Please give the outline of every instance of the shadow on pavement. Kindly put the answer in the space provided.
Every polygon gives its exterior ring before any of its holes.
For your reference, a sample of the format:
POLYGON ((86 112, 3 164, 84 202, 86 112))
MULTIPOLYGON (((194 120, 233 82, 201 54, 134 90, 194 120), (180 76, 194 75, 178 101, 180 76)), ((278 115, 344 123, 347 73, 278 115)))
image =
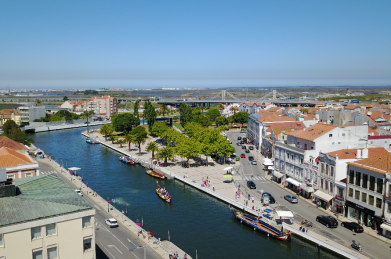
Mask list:
POLYGON ((107 257, 107 256, 101 249, 97 244, 96 247, 96 258, 99 259, 109 259, 109 257, 107 257))

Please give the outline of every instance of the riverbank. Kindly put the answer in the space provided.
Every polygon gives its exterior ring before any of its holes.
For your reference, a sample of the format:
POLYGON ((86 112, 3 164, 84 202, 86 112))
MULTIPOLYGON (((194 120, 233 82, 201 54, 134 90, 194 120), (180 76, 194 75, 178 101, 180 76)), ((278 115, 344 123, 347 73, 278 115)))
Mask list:
MULTIPOLYGON (((252 197, 248 198, 248 195, 243 187, 245 183, 240 175, 234 173, 234 181, 229 183, 224 181, 223 175, 225 174, 224 168, 229 165, 221 165, 215 162, 209 163, 208 167, 201 165, 201 162, 194 161, 190 164, 190 168, 183 168, 180 158, 176 158, 174 162, 170 162, 168 167, 161 167, 152 165, 150 154, 143 152, 139 155, 138 149, 132 149, 129 151, 127 146, 123 146, 122 148, 118 145, 105 140, 99 133, 93 133, 89 135, 83 132, 82 135, 90 137, 100 141, 100 143, 120 153, 133 158, 145 167, 151 167, 160 172, 164 173, 168 176, 185 184, 199 190, 223 201, 233 206, 246 211, 257 216, 261 209, 262 205, 259 199, 252 200, 252 197), (211 182, 209 186, 201 186, 206 179, 211 182), (242 190, 243 194, 238 197, 235 195, 238 189, 242 190), (242 188, 238 188, 240 183, 242 188)), ((300 225, 285 219, 284 224, 290 227, 292 232, 296 233, 311 242, 317 242, 313 240, 318 240, 324 243, 326 248, 345 257, 354 258, 367 258, 367 257, 344 246, 315 233, 309 233, 303 236, 299 233, 300 225)), ((275 219, 268 222, 277 227, 281 227, 281 222, 275 219)), ((158 139, 149 138, 146 143, 142 145, 142 150, 145 150, 145 146, 151 141, 155 141, 158 139)), ((234 165, 234 172, 238 172, 240 168, 240 161, 234 165)), ((270 180, 265 178, 261 179, 266 183, 271 184, 270 180)), ((273 209, 274 205, 269 208, 273 209)))

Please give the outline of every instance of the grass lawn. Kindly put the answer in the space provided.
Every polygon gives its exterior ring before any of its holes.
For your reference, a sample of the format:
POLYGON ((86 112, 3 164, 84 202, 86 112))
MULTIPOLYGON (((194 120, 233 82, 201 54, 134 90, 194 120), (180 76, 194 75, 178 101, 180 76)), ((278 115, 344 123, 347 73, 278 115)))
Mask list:
POLYGON ((179 129, 183 131, 184 131, 184 129, 180 123, 173 123, 173 125, 177 127, 179 129))

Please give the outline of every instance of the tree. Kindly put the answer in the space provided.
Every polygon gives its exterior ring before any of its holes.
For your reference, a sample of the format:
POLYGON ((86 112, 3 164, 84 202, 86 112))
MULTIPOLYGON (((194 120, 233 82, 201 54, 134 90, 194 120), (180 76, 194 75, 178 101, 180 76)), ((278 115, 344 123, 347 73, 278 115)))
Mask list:
POLYGON ((307 108, 303 108, 299 110, 304 114, 308 114, 309 110, 307 108))
POLYGON ((64 102, 69 100, 70 99, 66 96, 64 96, 63 99, 64 102))
POLYGON ((234 112, 235 115, 236 113, 239 109, 239 107, 233 106, 230 108, 230 111, 234 112))
POLYGON ((144 144, 147 138, 147 133, 145 128, 141 126, 138 126, 134 129, 133 129, 131 133, 134 137, 134 143, 138 144, 139 151, 139 155, 141 155, 141 144, 144 144))
POLYGON ((113 142, 111 143, 114 144, 114 141, 118 140, 117 139, 117 137, 112 135, 109 137, 109 141, 113 142))
POLYGON ((160 112, 162 113, 162 116, 165 116, 165 113, 169 113, 170 110, 168 109, 167 105, 163 104, 161 104, 160 112))
POLYGON ((148 125, 149 130, 151 131, 154 124, 156 120, 157 116, 155 109, 149 100, 145 103, 146 108, 145 106, 146 111, 147 110, 146 114, 146 118, 148 125))
POLYGON ((84 120, 85 118, 87 121, 87 132, 89 132, 89 123, 88 121, 90 117, 91 119, 94 114, 94 112, 92 111, 85 111, 81 114, 81 118, 84 120))
POLYGON ((138 110, 140 105, 140 100, 136 100, 136 102, 134 104, 134 116, 139 119, 139 114, 138 110))
POLYGON ((186 134, 191 138, 195 136, 195 134, 201 130, 201 125, 197 123, 193 122, 191 122, 186 125, 184 129, 186 134))
POLYGON ((219 103, 217 107, 221 113, 225 108, 224 105, 220 103, 220 105, 219 103))
POLYGON ((134 126, 138 126, 140 124, 140 120, 132 114, 130 113, 122 113, 114 115, 113 115, 111 121, 112 119, 112 124, 116 132, 123 132, 126 134, 128 134, 132 130, 134 126))
POLYGON ((203 113, 206 108, 204 105, 202 105, 198 107, 200 108, 200 109, 202 113, 203 113))
POLYGON ((207 116, 200 114, 201 115, 197 115, 193 116, 193 121, 203 126, 203 127, 207 127, 211 125, 211 121, 210 120, 207 116))
POLYGON ((227 156, 229 156, 233 153, 234 153, 236 149, 231 145, 228 142, 225 138, 220 138, 218 142, 217 143, 217 152, 219 155, 224 157, 224 161, 225 161, 227 156))
POLYGON ((157 143, 153 141, 153 142, 148 143, 146 147, 146 151, 148 152, 152 152, 152 161, 154 158, 154 152, 158 151, 159 149, 159 147, 157 143))
POLYGON ((12 129, 16 128, 20 128, 18 126, 15 122, 16 121, 11 120, 7 120, 4 124, 3 126, 3 130, 5 135, 9 135, 11 133, 12 129))
POLYGON ((100 128, 100 132, 103 136, 104 135, 106 142, 107 140, 107 136, 113 133, 114 131, 114 129, 112 125, 110 124, 106 124, 104 125, 100 128))
POLYGON ((228 125, 228 120, 227 118, 223 116, 218 116, 220 117, 217 117, 215 121, 217 126, 228 125))
POLYGON ((163 133, 164 132, 169 128, 165 122, 155 122, 152 128, 152 129, 151 133, 157 136, 161 136, 163 133))
POLYGON ((249 113, 245 112, 239 112, 234 115, 234 122, 237 123, 242 124, 242 125, 248 122, 248 119, 249 113))
POLYGON ((180 105, 179 109, 180 115, 180 123, 182 127, 185 127, 186 124, 192 121, 192 117, 193 117, 191 108, 185 103, 184 102, 180 105))
POLYGON ((134 136, 132 134, 128 134, 126 135, 125 136, 125 142, 128 143, 128 148, 130 152, 131 150, 131 143, 134 143, 134 136))
POLYGON ((186 140, 180 143, 177 149, 178 156, 179 155, 187 159, 187 165, 189 165, 189 159, 191 158, 198 157, 198 156, 201 152, 201 148, 200 143, 191 138, 187 138, 186 140))
POLYGON ((34 140, 32 138, 28 138, 28 137, 27 133, 26 133, 20 129, 18 125, 12 120, 8 120, 4 123, 3 128, 4 134, 11 139, 15 141, 23 144, 29 146, 33 143, 34 143, 34 140))
POLYGON ((216 107, 212 107, 214 108, 211 108, 204 114, 208 117, 213 121, 215 121, 216 118, 220 116, 221 116, 221 114, 218 108, 216 107))
POLYGON ((170 159, 174 159, 174 157, 175 153, 173 148, 169 147, 163 147, 157 152, 156 157, 159 159, 164 159, 165 166, 167 166, 167 160, 170 159))
POLYGON ((118 139, 117 144, 120 144, 120 148, 122 148, 122 145, 126 143, 124 139, 122 138, 120 139, 118 139))
POLYGON ((178 116, 174 116, 173 118, 173 122, 177 122, 179 120, 178 116))

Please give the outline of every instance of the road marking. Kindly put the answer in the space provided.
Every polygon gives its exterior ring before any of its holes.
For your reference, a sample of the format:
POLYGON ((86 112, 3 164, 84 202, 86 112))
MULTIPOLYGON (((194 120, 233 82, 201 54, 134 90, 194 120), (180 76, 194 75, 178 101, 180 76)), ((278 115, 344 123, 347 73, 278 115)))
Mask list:
POLYGON ((132 241, 127 238, 128 242, 131 242, 132 244, 132 241))
POLYGON ((103 248, 115 259, 114 255, 110 253, 110 251, 105 247, 103 248))
POLYGON ((115 247, 113 248, 118 249, 116 250, 122 254, 124 254, 114 245, 108 245, 108 247, 115 247))
MULTIPOLYGON (((109 233, 120 242, 123 246, 129 250, 129 249, 126 245, 121 242, 123 241, 121 241, 112 233, 111 232, 111 231, 105 228, 104 229, 108 230, 108 234, 109 233)), ((99 222, 99 223, 103 224, 100 222, 99 222)))

